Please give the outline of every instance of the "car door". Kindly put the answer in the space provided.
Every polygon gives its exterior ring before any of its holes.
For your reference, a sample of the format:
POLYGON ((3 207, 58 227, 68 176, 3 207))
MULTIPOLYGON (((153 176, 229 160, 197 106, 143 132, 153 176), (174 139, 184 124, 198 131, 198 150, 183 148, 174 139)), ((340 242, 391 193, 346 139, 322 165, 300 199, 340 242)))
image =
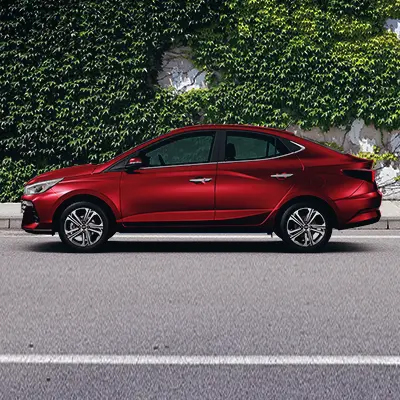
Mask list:
POLYGON ((216 194, 216 220, 222 225, 226 224, 243 225, 257 225, 261 224, 301 177, 303 168, 293 149, 289 150, 284 144, 285 140, 275 136, 262 133, 247 131, 226 131, 225 136, 223 161, 218 163, 216 194))
POLYGON ((195 222, 213 221, 215 216, 215 199, 216 163, 213 159, 214 155, 215 131, 184 133, 162 141, 142 150, 137 156, 142 159, 143 166, 134 172, 122 172, 120 188, 121 208, 123 216, 123 223, 127 226, 141 224, 169 225, 178 223, 186 225, 195 222))

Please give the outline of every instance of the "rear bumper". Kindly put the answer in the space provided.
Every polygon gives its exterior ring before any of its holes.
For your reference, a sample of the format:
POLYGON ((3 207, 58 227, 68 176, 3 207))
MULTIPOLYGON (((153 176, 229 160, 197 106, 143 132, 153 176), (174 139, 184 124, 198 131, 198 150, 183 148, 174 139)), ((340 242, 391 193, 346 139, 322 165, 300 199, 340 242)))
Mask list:
POLYGON ((341 228, 338 229, 347 229, 359 227, 368 225, 373 224, 379 221, 381 217, 381 214, 379 210, 365 210, 364 212, 356 216, 349 222, 341 228))
POLYGON ((358 196, 351 197, 347 199, 341 200, 335 202, 338 210, 338 229, 342 230, 373 224, 379 221, 381 217, 381 213, 379 209, 382 201, 382 195, 380 191, 374 191, 358 196))

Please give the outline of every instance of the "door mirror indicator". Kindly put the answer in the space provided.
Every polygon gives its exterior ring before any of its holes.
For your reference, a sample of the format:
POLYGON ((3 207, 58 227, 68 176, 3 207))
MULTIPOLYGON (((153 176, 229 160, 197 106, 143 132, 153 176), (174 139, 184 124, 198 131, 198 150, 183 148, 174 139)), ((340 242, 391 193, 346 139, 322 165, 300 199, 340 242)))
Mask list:
POLYGON ((143 163, 141 158, 139 157, 133 157, 132 159, 131 157, 125 166, 125 170, 128 171, 133 171, 138 169, 142 167, 143 163))

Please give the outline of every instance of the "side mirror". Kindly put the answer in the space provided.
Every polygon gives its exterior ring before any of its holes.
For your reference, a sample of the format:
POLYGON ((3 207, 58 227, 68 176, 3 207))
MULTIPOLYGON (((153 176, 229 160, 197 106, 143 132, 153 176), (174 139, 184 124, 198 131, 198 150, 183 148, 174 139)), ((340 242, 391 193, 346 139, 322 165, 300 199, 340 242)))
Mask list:
POLYGON ((139 169, 143 164, 142 159, 139 157, 134 157, 130 159, 129 160, 125 166, 125 170, 128 171, 133 171, 139 169))

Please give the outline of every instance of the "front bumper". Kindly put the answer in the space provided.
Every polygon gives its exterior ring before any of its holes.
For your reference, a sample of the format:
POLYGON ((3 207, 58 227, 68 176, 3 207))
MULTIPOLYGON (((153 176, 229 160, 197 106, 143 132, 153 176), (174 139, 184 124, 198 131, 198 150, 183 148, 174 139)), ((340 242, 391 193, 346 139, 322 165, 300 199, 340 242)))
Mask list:
POLYGON ((56 197, 59 197, 56 193, 48 191, 48 192, 34 196, 32 195, 24 195, 21 200, 21 210, 23 213, 21 228, 27 232, 38 234, 53 234, 53 229, 52 218, 54 211, 53 209, 56 197))

